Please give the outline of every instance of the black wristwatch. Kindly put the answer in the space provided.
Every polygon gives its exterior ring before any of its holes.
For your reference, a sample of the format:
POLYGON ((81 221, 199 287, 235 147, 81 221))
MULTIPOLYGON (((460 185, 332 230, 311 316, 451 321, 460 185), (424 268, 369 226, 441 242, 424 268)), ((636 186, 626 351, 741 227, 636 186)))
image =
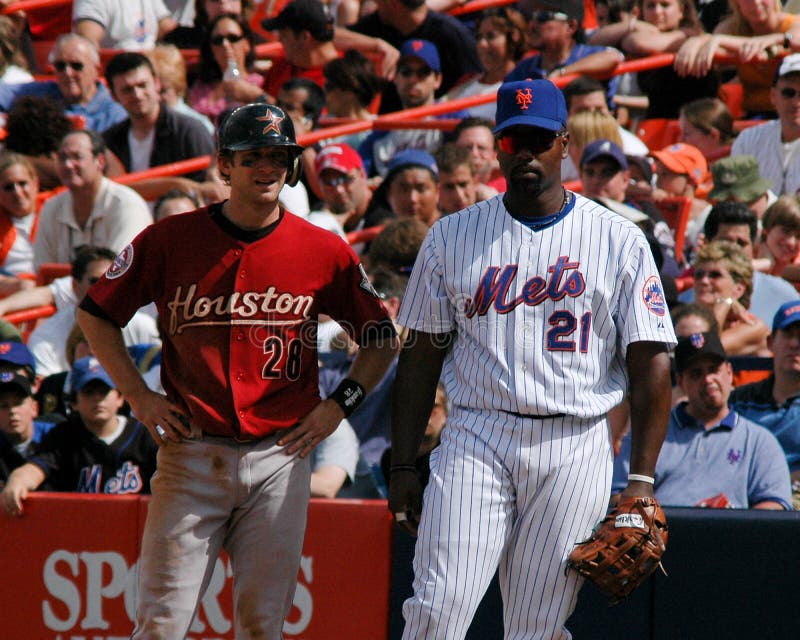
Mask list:
POLYGON ((783 35, 783 40, 782 45, 784 50, 789 50, 791 47, 791 43, 793 39, 793 34, 787 31, 783 35))

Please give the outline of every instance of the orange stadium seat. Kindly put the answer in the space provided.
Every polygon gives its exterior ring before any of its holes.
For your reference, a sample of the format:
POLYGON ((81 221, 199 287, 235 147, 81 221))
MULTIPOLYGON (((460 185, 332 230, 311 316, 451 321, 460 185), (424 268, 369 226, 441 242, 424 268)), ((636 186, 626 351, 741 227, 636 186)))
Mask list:
POLYGON ((648 148, 654 151, 660 150, 679 141, 680 137, 680 127, 677 119, 657 118, 641 120, 635 130, 635 134, 646 144, 648 148))
POLYGON ((675 255, 677 260, 681 262, 683 258, 683 250, 685 239, 686 229, 691 211, 692 205, 692 199, 684 196, 667 197, 655 204, 667 223, 674 233, 675 239, 675 255))
POLYGON ((719 93, 719 98, 726 104, 734 119, 740 119, 745 115, 742 107, 743 99, 743 86, 737 81, 722 84, 719 93))

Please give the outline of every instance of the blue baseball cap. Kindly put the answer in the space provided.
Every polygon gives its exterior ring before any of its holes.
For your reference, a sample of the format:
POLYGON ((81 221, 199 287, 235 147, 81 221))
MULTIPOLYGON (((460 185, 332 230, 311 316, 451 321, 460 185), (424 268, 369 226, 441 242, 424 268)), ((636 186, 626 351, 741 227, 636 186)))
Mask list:
POLYGON ((437 47, 430 41, 422 39, 412 39, 404 42, 399 49, 400 58, 409 57, 416 57, 426 63, 429 68, 436 72, 440 72, 441 68, 440 58, 437 47))
POLYGON ((502 84, 498 91, 497 98, 496 125, 492 132, 497 135, 508 128, 515 126, 526 126, 558 131, 565 129, 567 125, 567 109, 565 100, 561 90, 548 80, 540 79, 509 82, 502 84))
POLYGON ((17 390, 21 392, 23 396, 28 397, 32 395, 32 388, 31 381, 25 376, 21 374, 12 372, 0 373, 0 393, 12 390, 17 390))
POLYGON ((115 389, 116 385, 108 374, 95 357, 89 356, 77 360, 74 364, 70 374, 70 388, 73 393, 81 391, 86 385, 95 380, 100 380, 110 387, 115 389))
POLYGON ((796 322, 800 322, 800 299, 787 302, 780 306, 773 319, 772 332, 783 329, 796 322))
POLYGON ((13 341, 4 341, 0 343, 0 364, 11 364, 20 367, 30 367, 35 371, 35 362, 32 354, 24 343, 13 341))
POLYGON ((388 163, 385 181, 388 183, 393 175, 399 171, 411 167, 418 167, 423 168, 431 172, 437 181, 439 172, 437 163, 431 154, 425 151, 416 149, 406 149, 396 153, 388 163))
POLYGON ((628 170, 628 161, 622 149, 615 143, 607 139, 598 139, 586 145, 581 157, 580 162, 581 168, 585 164, 590 163, 599 158, 604 157, 610 158, 616 162, 622 170, 628 170))

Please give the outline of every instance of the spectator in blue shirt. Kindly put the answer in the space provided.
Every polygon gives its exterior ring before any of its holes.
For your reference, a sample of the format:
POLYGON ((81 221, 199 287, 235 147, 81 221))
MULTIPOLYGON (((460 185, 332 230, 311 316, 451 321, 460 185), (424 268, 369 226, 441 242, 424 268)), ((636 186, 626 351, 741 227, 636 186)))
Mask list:
MULTIPOLYGON (((538 54, 525 58, 505 77, 505 81, 523 80, 527 78, 548 78, 553 79, 566 74, 577 74, 597 76, 609 76, 624 58, 621 52, 611 47, 584 44, 582 25, 584 14, 583 0, 545 0, 532 2, 526 9, 530 9, 530 47, 539 50, 538 54)), ((608 84, 608 102, 612 104, 617 81, 614 77, 608 84)))
POLYGON ((85 128, 101 132, 128 117, 122 105, 114 101, 108 89, 99 81, 100 69, 99 53, 92 42, 76 34, 64 34, 57 39, 49 56, 49 61, 55 72, 55 81, 42 81, 19 84, 0 84, 0 110, 7 112, 19 96, 30 96, 51 98, 63 108, 65 115, 85 118, 85 128))
MULTIPOLYGON (((672 410, 666 436, 655 470, 654 495, 663 505, 769 509, 780 510, 792 508, 789 472, 785 457, 777 440, 768 430, 741 416, 729 408, 728 401, 732 387, 733 372, 717 333, 705 332, 679 338, 675 351, 676 379, 688 398, 672 410)), ((627 484, 631 440, 629 434, 623 441, 620 452, 615 460, 612 493, 619 493, 627 484)))
POLYGON ((773 373, 765 380, 744 385, 734 390, 730 398, 731 407, 739 414, 768 429, 779 440, 791 471, 793 497, 796 508, 800 508, 800 299, 784 303, 774 315, 769 345, 773 353, 773 373))

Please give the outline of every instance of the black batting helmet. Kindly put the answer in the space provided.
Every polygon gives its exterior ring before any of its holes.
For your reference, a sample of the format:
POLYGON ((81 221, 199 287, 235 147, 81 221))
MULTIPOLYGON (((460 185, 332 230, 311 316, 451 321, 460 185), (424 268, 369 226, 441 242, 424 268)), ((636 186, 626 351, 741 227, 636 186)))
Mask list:
POLYGON ((220 152, 230 152, 250 150, 265 147, 275 146, 288 148, 289 157, 288 173, 286 183, 291 186, 297 185, 302 167, 300 156, 304 148, 296 143, 294 127, 291 118, 279 107, 263 103, 252 103, 237 108, 230 113, 220 125, 218 133, 218 146, 220 152))

